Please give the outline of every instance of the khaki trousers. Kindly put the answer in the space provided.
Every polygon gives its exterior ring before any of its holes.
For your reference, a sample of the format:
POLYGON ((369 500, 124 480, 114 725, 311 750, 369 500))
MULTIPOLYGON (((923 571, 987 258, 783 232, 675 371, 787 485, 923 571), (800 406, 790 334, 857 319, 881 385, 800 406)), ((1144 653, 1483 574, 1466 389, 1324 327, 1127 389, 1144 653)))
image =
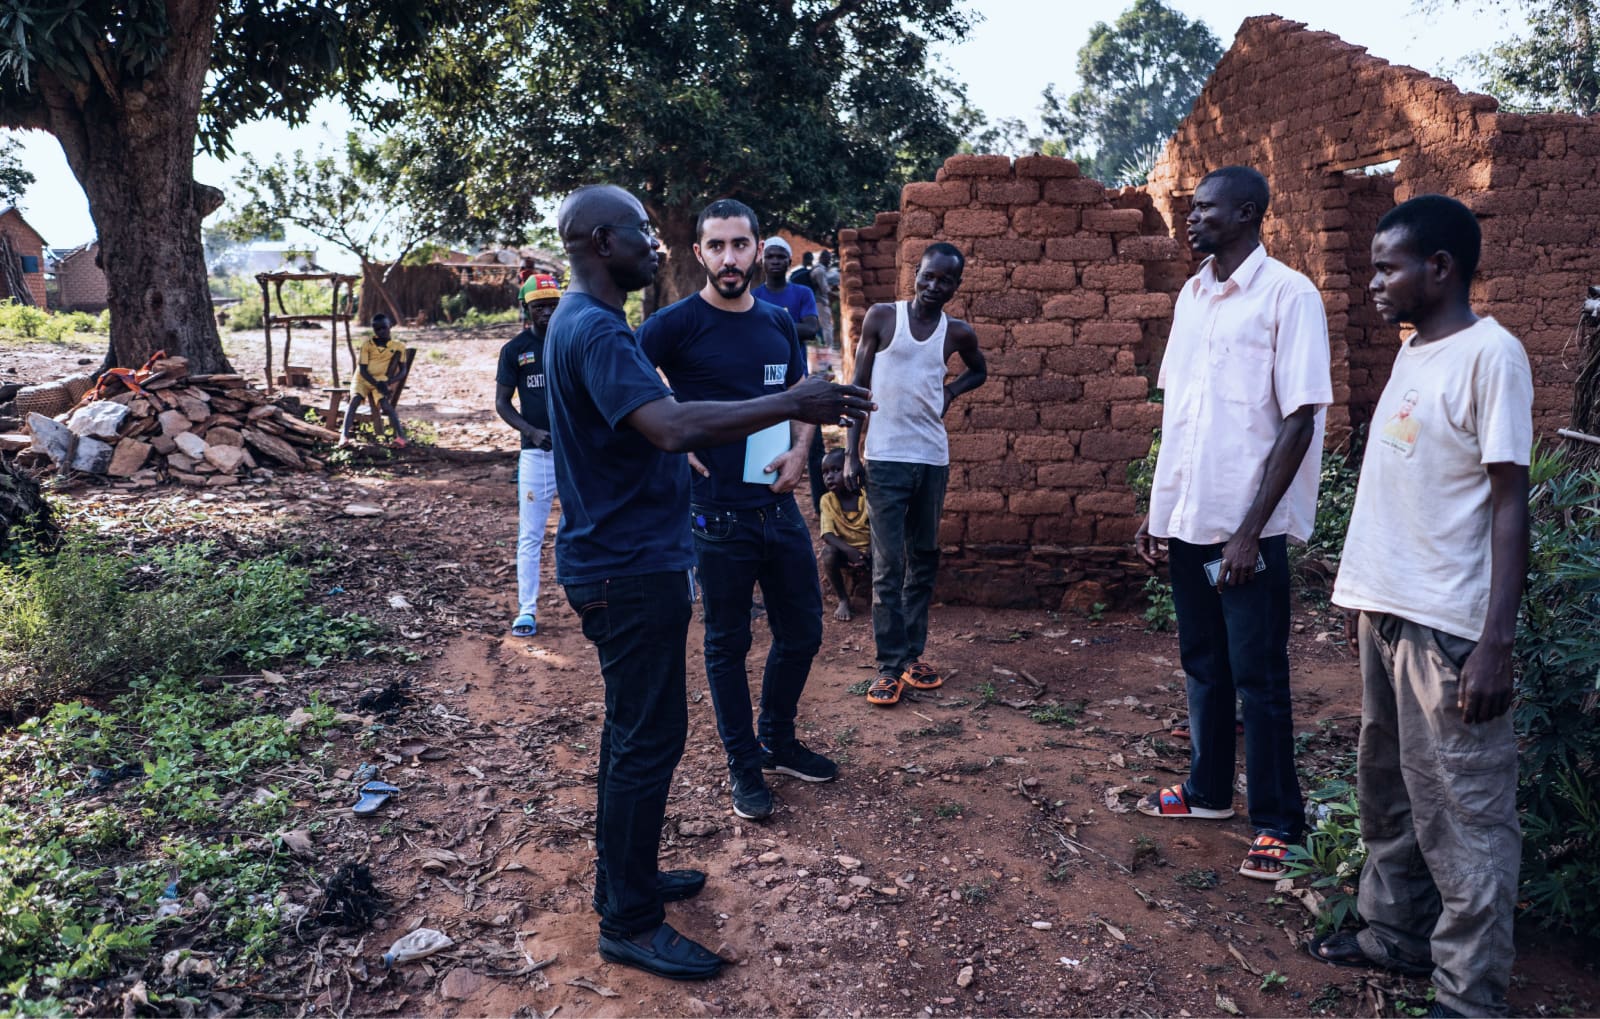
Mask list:
POLYGON ((1361 829, 1369 854, 1360 882, 1358 907, 1367 926, 1358 936, 1363 949, 1373 959, 1434 966, 1432 978, 1438 1002, 1469 1016, 1504 1016, 1513 950, 1513 926, 1521 848, 1516 806, 1517 754, 1510 712, 1488 723, 1466 725, 1457 706, 1460 669, 1476 643, 1392 615, 1363 612, 1358 629, 1363 698, 1358 771, 1361 829))

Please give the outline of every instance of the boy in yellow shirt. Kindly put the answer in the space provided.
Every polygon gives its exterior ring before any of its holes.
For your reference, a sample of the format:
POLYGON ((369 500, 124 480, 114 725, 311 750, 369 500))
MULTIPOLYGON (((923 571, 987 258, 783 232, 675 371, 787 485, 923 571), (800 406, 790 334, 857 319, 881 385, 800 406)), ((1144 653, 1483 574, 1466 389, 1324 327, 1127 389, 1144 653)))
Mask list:
POLYGON ((358 408, 363 401, 371 402, 375 413, 380 407, 388 418, 396 436, 394 446, 403 448, 409 444, 395 409, 391 394, 406 374, 405 345, 391 336, 391 319, 381 312, 372 318, 372 334, 359 349, 357 374, 352 379, 351 399, 345 413, 340 432, 339 446, 347 445, 358 408))
POLYGON ((853 490, 846 484, 844 477, 845 453, 835 448, 822 458, 822 479, 827 489, 820 500, 820 525, 824 546, 820 558, 839 604, 833 618, 848 622, 852 617, 849 596, 845 586, 844 571, 847 567, 858 580, 863 576, 870 578, 872 565, 868 506, 865 493, 853 490))

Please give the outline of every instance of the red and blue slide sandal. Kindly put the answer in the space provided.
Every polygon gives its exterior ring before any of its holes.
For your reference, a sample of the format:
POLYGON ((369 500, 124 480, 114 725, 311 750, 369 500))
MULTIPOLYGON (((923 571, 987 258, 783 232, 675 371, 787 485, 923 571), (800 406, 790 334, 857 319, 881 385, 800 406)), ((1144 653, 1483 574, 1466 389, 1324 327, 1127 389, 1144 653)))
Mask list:
POLYGON ((1142 813, 1153 817, 1220 820, 1234 817, 1233 808, 1215 809, 1188 804, 1181 784, 1161 789, 1159 793, 1145 796, 1137 803, 1137 809, 1142 813))

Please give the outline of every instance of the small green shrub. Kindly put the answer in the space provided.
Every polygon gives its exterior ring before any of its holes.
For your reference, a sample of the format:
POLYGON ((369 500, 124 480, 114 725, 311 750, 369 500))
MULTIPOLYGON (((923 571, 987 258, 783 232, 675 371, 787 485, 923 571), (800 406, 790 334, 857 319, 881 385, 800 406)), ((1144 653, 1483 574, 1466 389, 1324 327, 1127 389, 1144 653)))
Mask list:
POLYGON ((1359 806, 1355 792, 1347 782, 1336 781, 1314 792, 1308 797, 1318 817, 1316 825, 1309 831, 1303 844, 1290 847, 1285 861, 1286 877, 1310 880, 1311 887, 1322 891, 1325 897, 1323 909, 1317 919, 1318 931, 1332 931, 1355 922, 1358 916, 1356 897, 1360 873, 1368 853, 1359 828, 1359 806))
POLYGON ((26 553, 13 565, 0 565, 0 711, 26 704, 49 704, 64 696, 143 675, 206 672, 232 660, 250 669, 298 655, 314 665, 366 649, 379 628, 359 616, 330 616, 324 609, 305 604, 311 576, 282 553, 234 561, 220 558, 215 547, 204 542, 128 555, 118 554, 95 539, 78 532, 54 555, 26 553))
POLYGON ((1164 632, 1176 629, 1177 619, 1171 584, 1151 575, 1146 581, 1143 590, 1147 600, 1147 606, 1143 615, 1147 632, 1164 632))
POLYGON ((38 337, 52 317, 46 311, 29 305, 22 304, 13 299, 7 299, 0 303, 0 330, 28 338, 38 337))
POLYGON ((468 297, 463 291, 442 296, 439 301, 440 315, 448 322, 454 323, 468 312, 468 297))

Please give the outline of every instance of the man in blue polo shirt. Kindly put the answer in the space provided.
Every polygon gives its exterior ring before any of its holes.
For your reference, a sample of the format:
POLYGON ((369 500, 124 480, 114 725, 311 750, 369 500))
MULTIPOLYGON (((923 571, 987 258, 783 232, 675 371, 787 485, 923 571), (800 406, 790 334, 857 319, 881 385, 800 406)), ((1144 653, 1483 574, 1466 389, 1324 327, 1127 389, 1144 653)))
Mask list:
MULTIPOLYGON (((784 773, 811 782, 827 782, 838 774, 834 762, 806 748, 794 735, 798 703, 822 637, 821 594, 810 534, 791 493, 803 475, 814 426, 796 421, 775 427, 782 453, 762 451, 756 439, 695 450, 704 472, 691 475, 692 532, 705 610, 705 658, 707 679, 729 765, 734 812, 740 817, 760 821, 772 815, 773 801, 762 772, 784 773), (764 672, 758 730, 753 732, 746 657, 750 650, 752 594, 759 583, 773 637, 764 672), (752 483, 749 468, 760 466, 771 478, 752 483)), ((708 205, 698 219, 695 253, 709 275, 702 290, 656 313, 638 330, 639 343, 647 358, 663 370, 676 396, 688 400, 745 400, 786 390, 807 374, 795 323, 784 310, 755 300, 748 291, 758 268, 758 226, 755 212, 737 200, 723 199, 708 205)))
POLYGON ((594 185, 568 195, 558 214, 558 228, 571 264, 572 281, 546 331, 546 382, 562 516, 556 542, 557 578, 599 657, 606 706, 597 777, 595 905, 601 916, 599 950, 603 958, 675 980, 716 976, 723 960, 666 924, 663 902, 695 895, 705 883, 702 871, 658 872, 659 839, 673 771, 682 754, 687 730, 685 651, 691 607, 688 467, 680 453, 739 441, 751 433, 794 418, 814 422, 858 419, 872 407, 866 390, 808 379, 783 392, 744 401, 677 403, 643 355, 622 313, 626 294, 650 284, 659 266, 659 243, 640 203, 621 188, 594 185))

